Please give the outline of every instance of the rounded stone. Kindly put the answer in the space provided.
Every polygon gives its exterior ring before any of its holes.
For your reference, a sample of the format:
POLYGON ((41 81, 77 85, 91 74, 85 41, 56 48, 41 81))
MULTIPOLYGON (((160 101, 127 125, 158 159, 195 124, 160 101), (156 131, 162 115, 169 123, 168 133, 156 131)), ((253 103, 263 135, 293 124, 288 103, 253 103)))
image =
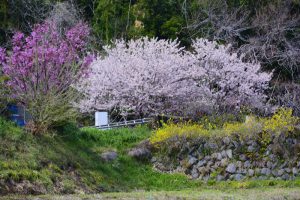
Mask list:
POLYGON ((236 168, 235 164, 231 163, 227 166, 226 171, 227 172, 232 174, 236 172, 236 168))
POLYGON ((282 176, 284 174, 284 170, 283 169, 279 169, 281 170, 278 170, 277 174, 279 175, 277 176, 282 176))
POLYGON ((188 161, 188 167, 189 167, 193 165, 197 162, 197 158, 191 156, 188 161))
POLYGON ((248 176, 252 177, 253 175, 254 177, 255 171, 253 169, 249 169, 248 172, 248 176))
POLYGON ((218 161, 222 160, 222 154, 221 153, 217 153, 217 160, 220 160, 218 161))
POLYGON ((231 159, 233 156, 232 151, 233 150, 229 149, 227 150, 226 151, 227 157, 231 159))
POLYGON ((116 159, 118 155, 117 152, 113 151, 107 151, 109 152, 105 152, 101 154, 101 159, 103 159, 105 161, 112 161, 116 159))
POLYGON ((271 170, 268 168, 262 168, 261 173, 262 174, 268 176, 271 174, 271 170))
POLYGON ((251 162, 249 161, 245 161, 244 164, 244 168, 250 168, 251 166, 251 162))
POLYGON ((247 159, 247 158, 244 154, 240 154, 242 155, 239 155, 239 160, 244 161, 248 160, 247 159))
POLYGON ((248 152, 252 152, 256 151, 256 148, 255 147, 251 145, 252 146, 248 146, 247 150, 248 152))
POLYGON ((221 153, 222 158, 226 158, 227 156, 226 151, 224 149, 221 153))
POLYGON ((282 180, 289 180, 290 178, 291 177, 287 174, 283 174, 281 177, 282 180))
POLYGON ((224 137, 226 138, 223 138, 223 142, 225 145, 229 145, 231 141, 232 140, 228 137, 224 137))
POLYGON ((238 168, 242 168, 243 164, 241 161, 238 161, 237 160, 236 165, 238 168))
POLYGON ((199 176, 198 170, 194 168, 191 172, 192 179, 197 179, 199 176))
POLYGON ((243 179, 244 177, 244 176, 240 174, 236 174, 234 177, 234 180, 239 181, 243 179))
POLYGON ((225 180, 225 177, 221 175, 217 175, 216 179, 217 181, 221 181, 225 180))
POLYGON ((203 166, 207 163, 206 160, 200 160, 197 164, 196 166, 198 167, 202 167, 203 166))
POLYGON ((270 168, 272 168, 273 167, 273 163, 269 161, 267 163, 267 167, 270 168))
POLYGON ((274 177, 277 177, 278 175, 278 170, 272 170, 272 172, 271 172, 274 177))
POLYGON ((287 173, 291 173, 292 170, 290 168, 286 168, 284 169, 287 173))
POLYGON ((229 159, 225 158, 220 161, 221 163, 219 164, 223 167, 227 166, 228 162, 228 160, 229 159))
POLYGON ((292 172, 295 176, 296 175, 298 174, 298 169, 294 167, 293 169, 292 167, 292 172))

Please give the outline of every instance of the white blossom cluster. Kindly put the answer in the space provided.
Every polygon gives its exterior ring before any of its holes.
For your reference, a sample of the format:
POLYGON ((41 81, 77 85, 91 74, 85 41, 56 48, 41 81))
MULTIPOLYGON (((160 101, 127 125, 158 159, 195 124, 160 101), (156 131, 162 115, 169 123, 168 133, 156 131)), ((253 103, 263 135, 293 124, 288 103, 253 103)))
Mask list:
POLYGON ((82 111, 87 112, 95 110, 106 110, 117 109, 121 110, 124 115, 131 113, 142 116, 146 116, 160 114, 167 114, 184 116, 189 115, 193 115, 197 112, 210 111, 219 107, 230 106, 237 110, 241 105, 256 106, 262 105, 266 97, 263 92, 268 89, 268 85, 272 75, 271 73, 260 72, 260 65, 257 63, 245 63, 235 54, 229 53, 229 46, 218 45, 217 43, 202 39, 198 39, 193 42, 192 51, 188 51, 180 47, 177 41, 150 39, 146 37, 136 40, 132 40, 128 42, 121 40, 117 41, 111 46, 105 46, 106 55, 98 57, 90 66, 90 72, 89 76, 82 79, 76 86, 79 92, 83 93, 84 97, 77 105, 82 111))

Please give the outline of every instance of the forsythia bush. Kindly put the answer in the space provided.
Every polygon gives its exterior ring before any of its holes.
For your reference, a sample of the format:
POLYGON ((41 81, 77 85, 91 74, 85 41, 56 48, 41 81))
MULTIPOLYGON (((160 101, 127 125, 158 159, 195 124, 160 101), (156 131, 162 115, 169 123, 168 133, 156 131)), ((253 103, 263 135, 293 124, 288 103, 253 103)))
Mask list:
POLYGON ((278 134, 283 133, 294 131, 295 127, 299 121, 299 118, 292 115, 292 109, 287 109, 281 108, 277 110, 277 111, 273 116, 265 121, 263 129, 265 132, 278 134))
POLYGON ((168 139, 176 136, 183 137, 192 138, 190 137, 205 136, 210 137, 214 136, 218 136, 220 137, 228 135, 237 134, 243 138, 247 136, 250 137, 256 136, 260 133, 269 134, 267 135, 273 134, 278 135, 281 133, 286 133, 294 131, 295 127, 299 122, 299 118, 292 115, 292 109, 280 108, 272 117, 268 118, 260 118, 252 116, 247 116, 245 122, 237 122, 225 123, 221 129, 214 126, 204 126, 203 124, 183 123, 176 124, 172 123, 163 124, 163 127, 154 132, 154 133, 150 139, 151 143, 157 143, 162 142, 168 139))
POLYGON ((162 128, 158 129, 152 136, 150 139, 151 143, 158 143, 166 140, 173 137, 177 136, 182 137, 182 136, 187 137, 206 136, 209 136, 209 131, 202 126, 204 125, 198 124, 194 124, 187 122, 188 123, 183 123, 175 124, 171 122, 172 123, 164 123, 162 128))

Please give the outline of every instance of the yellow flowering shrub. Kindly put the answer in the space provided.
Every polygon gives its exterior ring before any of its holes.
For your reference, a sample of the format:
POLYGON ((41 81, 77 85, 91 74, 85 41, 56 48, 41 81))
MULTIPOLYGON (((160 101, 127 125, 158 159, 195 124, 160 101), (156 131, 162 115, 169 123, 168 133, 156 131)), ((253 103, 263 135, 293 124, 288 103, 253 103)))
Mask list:
POLYGON ((182 136, 189 138, 200 136, 205 136, 210 137, 214 136, 221 137, 230 135, 234 134, 238 134, 241 138, 250 137, 255 137, 262 133, 266 138, 271 136, 269 134, 276 134, 285 133, 293 131, 295 127, 299 121, 299 118, 293 116, 291 109, 280 108, 272 117, 268 118, 260 118, 253 116, 247 116, 245 122, 235 122, 225 123, 222 128, 218 128, 205 121, 203 122, 208 124, 192 123, 187 122, 185 123, 180 123, 176 124, 171 122, 164 124, 162 128, 160 128, 154 132, 150 139, 151 143, 157 143, 162 142, 170 138, 177 136, 181 137, 182 136))
POLYGON ((272 117, 265 120, 264 123, 263 131, 264 131, 268 133, 273 133, 277 134, 290 132, 294 131, 295 127, 299 121, 299 118, 292 115, 292 109, 282 108, 281 108, 276 111, 276 112, 272 117))
POLYGON ((257 135, 258 133, 273 134, 273 133, 277 134, 290 132, 294 131, 295 127, 299 122, 299 118, 292 115, 292 109, 283 108, 279 108, 276 112, 272 117, 268 118, 259 118, 252 116, 247 116, 245 122, 243 123, 225 123, 223 127, 224 132, 228 135, 235 133, 237 134, 248 135, 257 135))
POLYGON ((150 141, 152 143, 158 143, 166 140, 173 137, 178 136, 193 137, 198 136, 202 136, 206 135, 207 136, 209 135, 209 131, 205 129, 204 129, 203 125, 199 124, 195 124, 187 122, 185 123, 174 124, 173 122, 169 123, 163 124, 163 127, 159 129, 151 136, 150 141))

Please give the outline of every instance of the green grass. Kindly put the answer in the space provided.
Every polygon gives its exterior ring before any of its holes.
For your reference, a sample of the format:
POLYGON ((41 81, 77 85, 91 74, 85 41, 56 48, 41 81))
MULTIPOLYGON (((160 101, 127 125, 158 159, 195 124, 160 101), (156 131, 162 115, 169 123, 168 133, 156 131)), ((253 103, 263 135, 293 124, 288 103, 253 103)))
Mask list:
POLYGON ((18 182, 25 180, 45 184, 49 192, 53 192, 53 187, 57 180, 67 187, 66 193, 73 192, 81 188, 86 188, 93 192, 106 191, 128 191, 137 189, 152 190, 169 190, 182 189, 199 186, 200 183, 188 180, 185 176, 176 174, 177 175, 162 174, 153 170, 150 164, 139 162, 127 156, 127 150, 148 137, 152 132, 146 127, 138 127, 133 129, 127 128, 104 131, 88 128, 84 128, 80 130, 71 125, 65 126, 58 129, 56 134, 49 134, 42 136, 35 137, 29 134, 24 133, 21 129, 14 126, 10 123, 1 120, 1 130, 6 130, 1 132, 0 137, 0 179, 7 181, 12 180, 18 182), (116 150, 119 155, 116 161, 109 163, 104 162, 100 158, 101 151, 116 150))
POLYGON ((127 149, 132 147, 143 140, 144 140, 150 137, 151 131, 146 127, 138 126, 140 127, 134 128, 124 128, 116 129, 101 131, 97 129, 93 128, 82 128, 81 131, 82 139, 96 143, 97 146, 102 146, 106 148, 112 148, 122 152, 127 149))
POLYGON ((27 180, 32 183, 36 183, 44 185, 48 193, 57 193, 55 189, 58 183, 63 189, 58 192, 65 193, 92 192, 96 193, 105 191, 108 192, 127 192, 140 190, 147 191, 182 191, 190 190, 197 191, 205 189, 208 190, 214 189, 222 191, 241 189, 266 188, 295 188, 300 187, 300 180, 290 181, 279 181, 267 180, 263 181, 225 182, 220 182, 210 181, 206 183, 190 180, 186 176, 179 174, 163 174, 153 170, 151 164, 143 162, 139 162, 127 156, 128 149, 151 136, 151 131, 146 127, 127 128, 104 131, 88 128, 79 129, 70 124, 63 127, 57 128, 55 133, 50 133, 43 136, 34 136, 27 134, 21 129, 8 122, 0 119, 0 194, 1 192, 1 181, 5 183, 13 180, 17 183, 27 180), (118 159, 110 163, 105 162, 100 159, 100 153, 113 149, 119 153, 118 159))
MULTIPOLYGON (((220 190, 203 189, 195 190, 172 191, 164 192, 153 192, 138 191, 127 193, 106 193, 91 195, 77 195, 55 196, 50 195, 42 196, 38 196, 38 199, 43 200, 108 200, 116 199, 129 200, 172 200, 176 199, 211 200, 296 200, 300 199, 300 190, 293 188, 258 188, 254 189, 232 189, 224 191, 220 190)), ((24 197, 20 196, 12 196, 8 197, 4 197, 0 199, 7 200, 22 200, 37 199, 37 196, 28 196, 24 197)))

